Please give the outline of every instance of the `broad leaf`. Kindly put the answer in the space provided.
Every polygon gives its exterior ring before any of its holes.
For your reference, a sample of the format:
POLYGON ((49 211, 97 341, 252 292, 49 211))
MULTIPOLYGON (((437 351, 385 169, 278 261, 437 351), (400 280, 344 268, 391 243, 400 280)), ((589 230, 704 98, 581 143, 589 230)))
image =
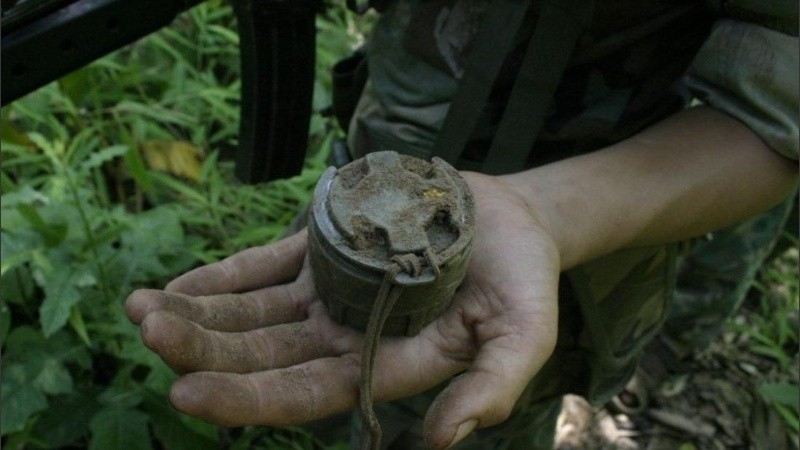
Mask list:
POLYGON ((94 266, 90 263, 81 264, 71 259, 66 248, 61 247, 50 251, 45 258, 34 260, 34 277, 39 285, 44 289, 45 297, 40 309, 40 321, 44 335, 49 336, 62 328, 66 323, 69 317, 73 306, 82 300, 82 296, 78 289, 91 286, 97 283, 93 274, 94 266))
POLYGON ((118 406, 108 406, 96 414, 90 422, 91 437, 89 450, 148 450, 152 449, 148 428, 148 419, 147 415, 139 411, 118 406))
MULTIPOLYGON (((0 263, 2 267, 0 275, 4 274, 10 270, 27 262, 33 258, 33 252, 42 246, 43 240, 41 236, 29 228, 16 232, 0 232, 0 263)), ((19 214, 16 210, 12 211, 3 211, 4 218, 13 212, 19 214)))
POLYGON ((165 397, 158 397, 151 393, 146 399, 145 408, 152 420, 154 434, 166 450, 201 449, 214 449, 219 447, 215 434, 216 428, 211 425, 192 419, 196 423, 212 433, 201 434, 184 422, 181 416, 168 405, 165 397))
POLYGON ((796 384, 783 382, 785 383, 763 383, 758 386, 758 392, 766 399, 772 402, 784 405, 795 411, 800 410, 800 387, 796 384))
POLYGON ((4 364, 0 392, 0 434, 4 435, 22 430, 31 416, 47 408, 47 401, 45 395, 30 383, 27 378, 27 372, 21 364, 4 364))
POLYGON ((38 436, 52 448, 60 448, 72 444, 77 440, 89 434, 89 421, 96 413, 100 406, 90 393, 77 393, 69 396, 58 396, 51 399, 50 406, 40 417, 37 422, 33 433, 38 436))
POLYGON ((70 284, 69 274, 66 270, 55 273, 55 279, 44 287, 45 291, 45 298, 40 309, 40 321, 42 326, 42 330, 45 336, 49 336, 62 328, 66 323, 69 317, 72 306, 78 303, 81 299, 80 295, 74 285, 70 284))
POLYGON ((71 393, 73 389, 73 383, 72 378, 67 369, 56 359, 52 357, 48 357, 44 362, 38 376, 33 380, 33 384, 38 388, 45 393, 54 395, 71 393))

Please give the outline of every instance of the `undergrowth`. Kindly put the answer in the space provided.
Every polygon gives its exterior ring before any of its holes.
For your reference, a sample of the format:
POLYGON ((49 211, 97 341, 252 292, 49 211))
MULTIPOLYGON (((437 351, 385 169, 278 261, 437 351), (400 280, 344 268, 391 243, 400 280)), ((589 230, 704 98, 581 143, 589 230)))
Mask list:
POLYGON ((798 275, 800 264, 795 216, 789 223, 791 231, 783 234, 780 253, 763 268, 753 290, 757 294, 750 297, 736 318, 729 321, 728 328, 737 332, 735 344, 740 351, 748 352, 769 363, 761 370, 752 371, 755 382, 755 391, 780 417, 795 448, 800 448, 800 355, 798 348, 800 344, 800 279, 798 275))
POLYGON ((235 19, 228 3, 211 0, 179 16, 172 25, 59 80, 2 109, 1 240, 2 409, 0 423, 4 448, 177 449, 230 448, 320 448, 320 443, 304 431, 261 428, 222 430, 173 411, 164 399, 175 376, 161 360, 141 344, 138 328, 129 323, 121 307, 128 293, 139 287, 156 287, 192 267, 219 259, 241 249, 277 240, 291 220, 308 202, 314 185, 324 167, 331 139, 342 132, 319 112, 330 104, 330 67, 363 39, 353 17, 339 4, 330 4, 318 18, 317 77, 307 159, 302 173, 294 178, 258 185, 243 185, 232 178, 233 166, 222 157, 237 147, 240 77, 235 19))

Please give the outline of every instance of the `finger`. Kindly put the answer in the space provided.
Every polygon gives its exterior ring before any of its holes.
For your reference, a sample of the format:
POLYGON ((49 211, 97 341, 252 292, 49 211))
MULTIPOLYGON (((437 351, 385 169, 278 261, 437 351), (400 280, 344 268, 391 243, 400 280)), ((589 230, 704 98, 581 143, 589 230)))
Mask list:
POLYGON ((170 394, 170 402, 178 410, 220 426, 229 427, 251 425, 288 426, 305 423, 354 408, 358 392, 359 363, 357 358, 346 358, 338 357, 314 360, 301 366, 251 374, 237 374, 214 372, 197 372, 183 376, 173 384, 170 394))
MULTIPOLYGON (((286 368, 247 374, 238 374, 211 372, 196 372, 182 377, 171 387, 170 400, 176 409, 221 426, 261 425, 280 426, 297 425, 350 410, 357 406, 360 376, 360 357, 357 351, 334 357, 320 358, 286 368)), ((412 338, 392 338, 383 340, 376 358, 374 391, 376 403, 416 394, 433 387, 466 368, 465 362, 443 357, 438 348, 425 337, 419 335, 412 338)))
POLYGON ((356 349, 359 338, 355 332, 335 326, 324 320, 313 318, 305 321, 285 324, 239 333, 229 333, 209 330, 174 313, 166 311, 158 311, 148 314, 142 323, 142 339, 149 348, 159 354, 164 361, 178 373, 201 371, 214 371, 246 373, 285 367, 322 357, 337 356, 356 349))
POLYGON ((250 330, 272 325, 303 320, 307 314, 306 310, 313 298, 314 291, 310 277, 302 276, 291 284, 273 286, 241 294, 224 294, 195 297, 180 293, 146 289, 134 291, 128 298, 125 304, 125 312, 133 323, 140 324, 148 314, 154 311, 171 311, 210 330, 237 332, 250 330))
POLYGON ((293 279, 301 268, 307 248, 307 232, 303 230, 274 244, 247 249, 218 262, 197 268, 173 280, 164 289, 170 292, 179 292, 191 295, 207 295, 246 291, 260 288, 293 279))
POLYGON ((445 390, 438 395, 429 409, 424 424, 425 441, 433 448, 446 448, 461 440, 475 429, 494 425, 505 421, 511 413, 515 403, 531 379, 543 366, 555 347, 555 339, 549 339, 544 336, 555 336, 554 324, 519 323, 510 325, 512 329, 519 330, 496 337, 483 344, 473 364, 468 371, 453 379, 445 390))

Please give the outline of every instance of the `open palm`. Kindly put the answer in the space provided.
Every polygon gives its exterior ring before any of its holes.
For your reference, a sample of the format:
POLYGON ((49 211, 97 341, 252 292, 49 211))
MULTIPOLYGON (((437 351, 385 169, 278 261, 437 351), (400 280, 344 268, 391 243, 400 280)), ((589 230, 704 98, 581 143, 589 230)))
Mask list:
MULTIPOLYGON (((284 426, 304 423, 357 407, 362 333, 332 322, 315 292, 306 255, 307 237, 305 230, 273 245, 248 249, 222 261, 193 270, 171 282, 164 291, 142 290, 132 293, 125 306, 130 319, 141 326, 143 342, 182 376, 173 384, 169 399, 178 410, 223 426, 260 425, 284 426)), ((465 176, 475 196, 477 216, 472 256, 466 277, 448 310, 414 337, 383 337, 376 357, 374 391, 377 402, 411 396, 453 378, 436 400, 425 420, 425 440, 437 449, 458 441, 475 428, 505 421, 521 392, 551 354, 556 340, 559 255, 553 242, 522 199, 497 178, 467 172, 465 176)))

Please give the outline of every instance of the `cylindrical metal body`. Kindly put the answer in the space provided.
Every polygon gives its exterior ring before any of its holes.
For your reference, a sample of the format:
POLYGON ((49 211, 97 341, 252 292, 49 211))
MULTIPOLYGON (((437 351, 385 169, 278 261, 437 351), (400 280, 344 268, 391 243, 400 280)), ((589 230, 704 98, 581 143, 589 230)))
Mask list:
POLYGON ((431 162, 391 152, 372 153, 337 170, 331 167, 322 176, 316 187, 309 223, 309 254, 316 289, 334 321, 361 330, 365 329, 376 294, 395 255, 417 255, 421 261, 426 261, 426 248, 430 250, 440 271, 438 277, 429 263, 423 266, 417 277, 403 272, 392 281, 404 288, 383 328, 383 335, 414 335, 444 311, 465 274, 474 231, 474 205, 468 186, 453 167, 437 157, 431 162))

